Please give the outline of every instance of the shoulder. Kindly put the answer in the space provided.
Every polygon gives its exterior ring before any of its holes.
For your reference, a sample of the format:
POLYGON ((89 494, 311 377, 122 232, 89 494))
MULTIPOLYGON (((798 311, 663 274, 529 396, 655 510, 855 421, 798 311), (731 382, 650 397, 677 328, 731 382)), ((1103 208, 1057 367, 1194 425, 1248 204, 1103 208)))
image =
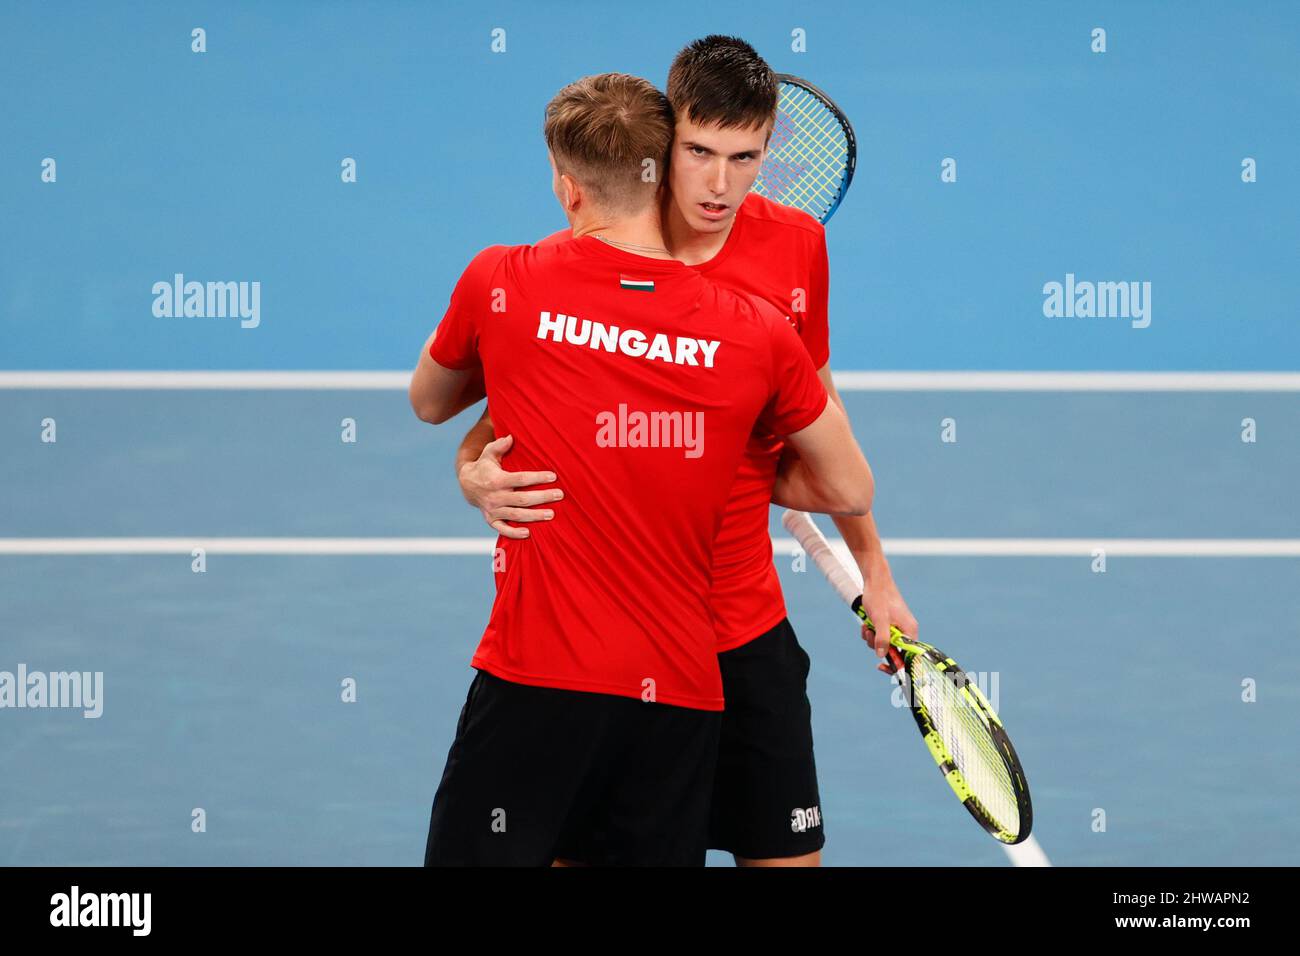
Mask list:
POLYGON ((751 191, 746 197, 738 211, 738 215, 745 216, 748 222, 761 229, 778 234, 784 234, 793 241, 825 243, 825 227, 816 218, 801 210, 771 200, 751 191))
POLYGON ((572 231, 569 227, 555 232, 545 237, 535 244, 540 248, 566 242, 572 239, 572 231))
POLYGON ((464 271, 467 277, 490 277, 507 259, 520 254, 523 250, 527 250, 529 246, 517 246, 493 245, 480 250, 470 261, 464 271))
POLYGON ((753 331, 760 334, 770 334, 775 329, 789 325, 788 318, 773 305, 761 296, 738 290, 715 283, 709 282, 709 286, 714 289, 717 296, 717 306, 720 311, 733 316, 732 322, 751 326, 753 331))
POLYGON ((485 248, 475 254, 463 271, 461 282, 468 285, 489 286, 505 279, 517 276, 526 269, 536 253, 537 247, 526 245, 494 245, 485 248))

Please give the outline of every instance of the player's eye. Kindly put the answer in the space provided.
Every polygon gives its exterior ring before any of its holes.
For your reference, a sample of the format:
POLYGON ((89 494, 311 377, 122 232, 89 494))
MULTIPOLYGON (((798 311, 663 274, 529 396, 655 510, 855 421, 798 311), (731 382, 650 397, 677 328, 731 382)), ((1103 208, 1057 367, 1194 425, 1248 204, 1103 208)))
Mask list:
POLYGON ((701 146, 697 145, 693 145, 689 147, 692 154, 696 156, 703 156, 708 154, 708 150, 701 146))

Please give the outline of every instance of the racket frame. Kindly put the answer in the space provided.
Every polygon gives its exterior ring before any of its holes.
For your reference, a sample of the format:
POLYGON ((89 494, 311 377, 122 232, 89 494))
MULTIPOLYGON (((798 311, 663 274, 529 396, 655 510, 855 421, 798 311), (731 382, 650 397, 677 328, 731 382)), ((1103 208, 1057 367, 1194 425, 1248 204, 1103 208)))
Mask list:
MULTIPOLYGON (((980 689, 954 660, 932 645, 907 637, 895 628, 891 628, 890 647, 886 655, 903 691, 918 729, 935 763, 958 799, 989 834, 1004 844, 1014 845, 1027 839, 1032 828, 1032 806, 1027 783, 1020 760, 996 713, 980 689), (996 822, 970 787, 935 725, 928 709, 913 686, 912 662, 923 657, 944 679, 952 682, 988 733, 1011 781, 1020 824, 1019 833, 1008 832, 996 822)), ((858 596, 852 608, 862 621, 871 624, 858 596)))
MULTIPOLYGON (((896 626, 891 626, 887 658, 907 697, 908 707, 931 756, 956 796, 986 832, 1003 844, 1014 845, 1028 839, 1032 829, 1032 805, 1026 776, 1017 754, 995 711, 984 695, 954 660, 932 645, 908 637, 896 626), (959 687, 966 702, 986 729, 1010 779, 1020 821, 1019 832, 1013 834, 996 823, 970 788, 947 746, 941 738, 927 709, 912 685, 911 662, 923 656, 932 666, 959 687)), ((846 603, 863 622, 875 630, 862 604, 862 583, 856 568, 851 570, 833 551, 825 537, 810 516, 803 512, 785 511, 782 521, 846 603)))
MULTIPOLYGON (((785 84, 799 87, 813 96, 825 106, 839 123, 846 137, 846 149, 845 172, 836 196, 833 202, 819 220, 823 224, 827 223, 841 204, 852 182, 856 166, 856 136, 851 123, 848 118, 833 100, 819 88, 808 81, 792 74, 779 73, 775 75, 778 85, 785 84)), ((764 175, 760 169, 759 180, 764 175)))

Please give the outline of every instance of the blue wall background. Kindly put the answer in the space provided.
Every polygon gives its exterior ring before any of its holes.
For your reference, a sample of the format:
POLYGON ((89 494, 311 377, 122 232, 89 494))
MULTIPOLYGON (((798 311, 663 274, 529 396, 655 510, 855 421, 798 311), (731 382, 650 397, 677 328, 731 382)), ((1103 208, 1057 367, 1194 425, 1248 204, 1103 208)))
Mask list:
POLYGON ((1300 7, 1293 3, 1037 3, 819 4, 807 11, 776 2, 540 3, 280 3, 7 3, 0 15, 0 369, 397 369, 411 366, 464 264, 485 244, 530 242, 563 224, 551 197, 539 116, 553 91, 581 74, 632 71, 662 83, 675 50, 709 31, 744 35, 779 69, 808 77, 832 94, 855 122, 861 149, 857 180, 831 226, 833 366, 838 369, 1295 369, 1300 338, 1296 325, 1300 133, 1300 7), (151 286, 179 272, 198 280, 260 281, 262 325, 242 330, 236 320, 155 318, 151 286), (1121 319, 1046 319, 1041 288, 1070 274, 1089 280, 1152 282, 1152 325, 1140 330, 1121 319), (340 182, 342 158, 357 159, 359 182, 340 182), (939 181, 944 157, 957 159, 957 183, 939 181), (191 29, 206 29, 208 52, 191 53, 191 29), (1242 158, 1257 160, 1258 182, 1241 182, 1242 158), (1094 27, 1107 30, 1107 53, 1090 51, 1094 27), (45 157, 57 160, 57 183, 40 181, 45 157), (506 53, 491 53, 491 30, 506 30, 506 53), (791 52, 794 29, 806 30, 807 53, 791 52))

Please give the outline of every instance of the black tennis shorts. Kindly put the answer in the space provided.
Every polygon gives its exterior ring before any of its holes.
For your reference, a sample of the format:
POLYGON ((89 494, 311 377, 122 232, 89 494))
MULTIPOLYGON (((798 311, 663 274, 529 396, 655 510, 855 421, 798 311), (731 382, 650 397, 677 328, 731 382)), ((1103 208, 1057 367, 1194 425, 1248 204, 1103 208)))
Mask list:
POLYGON ((471 684, 432 809, 424 865, 548 866, 557 858, 594 865, 702 866, 705 860, 709 807, 722 713, 647 702, 633 698, 533 686, 507 681, 480 669, 471 684))
POLYGON ((825 842, 813 748, 810 704, 805 686, 811 663, 786 618, 763 635, 737 648, 719 654, 725 701, 710 821, 710 846, 750 860, 801 856, 820 850, 825 842))

